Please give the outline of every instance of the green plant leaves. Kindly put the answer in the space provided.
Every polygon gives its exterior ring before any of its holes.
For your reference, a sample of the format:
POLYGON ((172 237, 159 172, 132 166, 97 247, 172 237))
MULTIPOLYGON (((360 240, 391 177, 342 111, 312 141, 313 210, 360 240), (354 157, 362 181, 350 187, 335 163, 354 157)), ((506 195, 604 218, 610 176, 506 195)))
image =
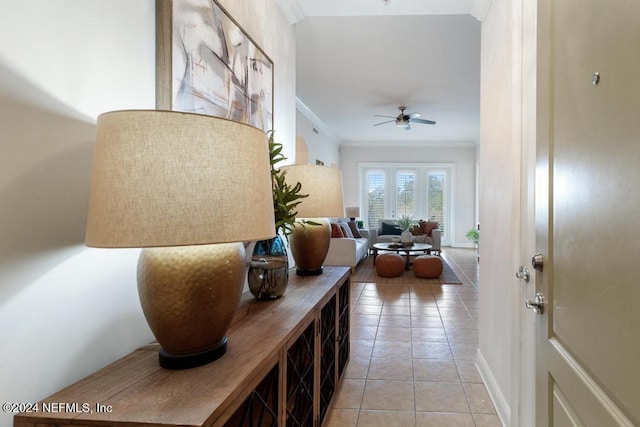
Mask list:
POLYGON ((308 197, 308 194, 301 193, 302 185, 298 181, 294 186, 286 182, 286 170, 282 170, 275 167, 275 165, 287 159, 282 153, 283 148, 282 144, 274 142, 274 131, 272 130, 267 132, 269 145, 272 185, 274 214, 276 233, 282 233, 287 239, 292 231, 297 213, 296 207, 301 203, 301 199, 308 197))
POLYGON ((416 224, 416 223, 410 216, 406 215, 402 215, 396 222, 397 226, 401 228, 404 231, 409 230, 412 226, 416 224))

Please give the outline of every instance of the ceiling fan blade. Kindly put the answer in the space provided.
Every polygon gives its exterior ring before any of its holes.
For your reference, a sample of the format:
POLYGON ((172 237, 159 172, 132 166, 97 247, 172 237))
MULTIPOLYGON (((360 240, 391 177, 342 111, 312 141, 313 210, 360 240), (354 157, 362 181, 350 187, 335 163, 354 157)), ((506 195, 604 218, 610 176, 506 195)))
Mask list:
POLYGON ((395 120, 390 120, 378 123, 373 125, 373 126, 377 126, 379 125, 388 123, 393 122, 396 120, 394 119, 395 120))
POLYGON ((420 116, 420 113, 415 112, 413 113, 408 114, 409 118, 412 119, 416 118, 420 116))
POLYGON ((379 115, 376 114, 373 116, 378 117, 393 118, 395 119, 396 118, 395 116, 379 115))
POLYGON ((436 122, 431 120, 419 119, 410 118, 409 121, 413 123, 432 124, 432 125, 436 124, 436 122))

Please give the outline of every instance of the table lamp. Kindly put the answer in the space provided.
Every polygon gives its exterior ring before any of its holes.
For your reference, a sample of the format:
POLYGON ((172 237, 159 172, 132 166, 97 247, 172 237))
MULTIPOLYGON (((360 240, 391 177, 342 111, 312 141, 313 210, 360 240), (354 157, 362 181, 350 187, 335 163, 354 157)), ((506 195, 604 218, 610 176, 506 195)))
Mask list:
POLYGON ((226 333, 240 301, 246 269, 244 242, 275 237, 267 138, 264 132, 245 124, 215 117, 181 112, 150 110, 131 110, 105 113, 98 117, 85 244, 91 247, 116 248, 142 247, 137 272, 139 298, 145 317, 161 348, 159 356, 160 366, 170 369, 185 369, 205 364, 222 357, 227 347, 226 333))
POLYGON ((355 221, 356 218, 360 216, 360 211, 359 207, 346 207, 345 210, 345 215, 350 218, 351 221, 355 221))
POLYGON ((344 214, 342 176, 340 169, 326 166, 310 165, 283 166, 286 171, 286 181, 294 184, 298 182, 302 185, 302 192, 310 195, 302 200, 297 208, 296 222, 289 237, 289 241, 292 255, 296 263, 296 274, 301 275, 317 275, 322 274, 322 266, 327 255, 331 237, 331 230, 329 221, 327 217, 340 217, 344 214))

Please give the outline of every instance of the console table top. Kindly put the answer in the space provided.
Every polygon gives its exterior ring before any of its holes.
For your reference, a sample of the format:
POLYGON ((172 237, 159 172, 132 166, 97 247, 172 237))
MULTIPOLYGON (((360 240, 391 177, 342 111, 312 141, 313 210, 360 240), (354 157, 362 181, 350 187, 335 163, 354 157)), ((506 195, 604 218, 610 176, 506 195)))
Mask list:
POLYGON ((290 276, 288 289, 282 298, 271 301, 258 301, 249 293, 245 293, 233 323, 228 333, 228 350, 223 357, 209 364, 190 369, 174 371, 161 368, 158 362, 159 344, 154 343, 141 347, 124 357, 43 400, 49 402, 87 404, 92 413, 83 413, 81 405, 78 413, 62 413, 42 412, 17 414, 14 418, 14 426, 42 424, 129 425, 209 425, 223 413, 257 375, 266 374, 277 362, 281 348, 313 318, 315 310, 333 295, 333 291, 350 277, 349 267, 325 267, 322 276, 290 276), (97 406, 110 407, 111 411, 97 412, 97 406))

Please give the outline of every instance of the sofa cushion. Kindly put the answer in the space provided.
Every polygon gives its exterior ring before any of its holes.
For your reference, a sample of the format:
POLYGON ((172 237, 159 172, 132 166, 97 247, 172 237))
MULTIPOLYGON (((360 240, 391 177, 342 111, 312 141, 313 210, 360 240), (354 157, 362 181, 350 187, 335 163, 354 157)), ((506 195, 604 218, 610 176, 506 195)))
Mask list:
POLYGON ((356 238, 356 260, 359 261, 364 258, 365 258, 368 253, 368 240, 365 238, 356 238))
POLYGON ((357 227, 357 225, 355 221, 349 221, 347 223, 352 233, 354 238, 360 238, 362 237, 357 227))
POLYGON ((368 255, 368 239, 363 237, 358 239, 342 238, 335 238, 331 239, 328 253, 324 263, 327 266, 349 266, 353 269, 364 258, 368 255))
POLYGON ((343 238, 344 236, 342 229, 343 228, 338 225, 339 224, 331 223, 331 237, 334 238, 343 238))
POLYGON ((343 236, 346 238, 354 238, 354 236, 350 229, 348 224, 347 223, 342 221, 338 221, 338 225, 342 228, 343 236))
POLYGON ((381 228, 379 234, 380 235, 400 235, 402 231, 402 230, 395 225, 396 224, 391 224, 384 222, 381 223, 381 228))
POLYGON ((413 242, 418 243, 430 243, 428 242, 427 242, 428 236, 424 234, 420 234, 418 235, 414 235, 413 238, 413 242))
POLYGON ((438 228, 439 225, 438 222, 432 221, 422 221, 422 220, 418 222, 422 229, 424 234, 431 236, 432 230, 438 228))

